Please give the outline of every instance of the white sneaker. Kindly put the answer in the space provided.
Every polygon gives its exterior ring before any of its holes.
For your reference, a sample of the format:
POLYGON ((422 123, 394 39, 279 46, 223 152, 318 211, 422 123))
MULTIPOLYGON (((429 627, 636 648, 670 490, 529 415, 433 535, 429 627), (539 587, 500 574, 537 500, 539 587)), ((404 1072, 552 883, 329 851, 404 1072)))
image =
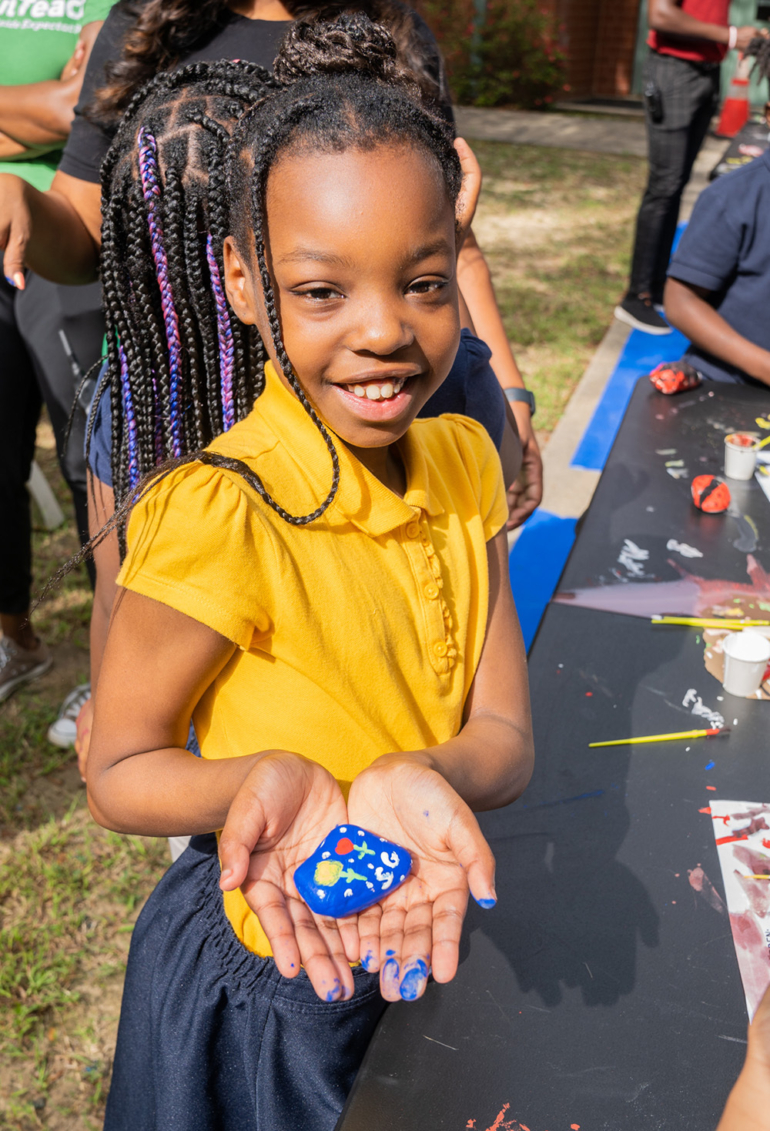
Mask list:
POLYGON ((54 745, 63 749, 74 747, 77 735, 76 720, 84 703, 91 697, 91 686, 89 682, 77 687, 67 695, 61 706, 57 719, 50 726, 47 733, 48 741, 54 745))
POLYGON ((40 640, 34 649, 29 650, 22 648, 8 637, 1 637, 0 642, 0 702, 4 701, 20 686, 42 675, 52 666, 53 660, 45 644, 40 640))

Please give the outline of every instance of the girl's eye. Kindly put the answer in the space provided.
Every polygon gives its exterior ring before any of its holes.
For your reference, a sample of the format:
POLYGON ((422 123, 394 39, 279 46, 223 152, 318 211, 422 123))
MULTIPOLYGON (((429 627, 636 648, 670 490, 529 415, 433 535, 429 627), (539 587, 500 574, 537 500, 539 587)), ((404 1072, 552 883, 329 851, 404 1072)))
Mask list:
POLYGON ((341 293, 337 290, 331 287, 317 286, 304 290, 294 292, 300 297, 305 297, 315 302, 322 302, 337 299, 342 297, 341 293))
POLYGON ((420 279, 410 284, 407 288, 407 293, 416 294, 428 294, 442 290, 448 285, 448 280, 437 278, 428 278, 426 279, 420 279))

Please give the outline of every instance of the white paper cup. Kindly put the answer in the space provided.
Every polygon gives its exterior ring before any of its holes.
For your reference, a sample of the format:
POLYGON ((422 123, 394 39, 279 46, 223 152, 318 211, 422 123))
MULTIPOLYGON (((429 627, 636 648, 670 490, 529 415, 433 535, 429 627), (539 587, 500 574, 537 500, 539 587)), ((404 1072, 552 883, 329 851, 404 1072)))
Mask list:
POLYGON ((745 697, 756 692, 759 688, 770 657, 770 640, 761 633, 749 629, 731 633, 724 638, 723 647, 725 661, 723 687, 729 694, 741 697, 745 697))
POLYGON ((737 480, 750 480, 754 474, 756 463, 758 444, 757 439, 749 433, 738 432, 730 434, 725 437, 725 461, 724 465, 725 477, 737 480))

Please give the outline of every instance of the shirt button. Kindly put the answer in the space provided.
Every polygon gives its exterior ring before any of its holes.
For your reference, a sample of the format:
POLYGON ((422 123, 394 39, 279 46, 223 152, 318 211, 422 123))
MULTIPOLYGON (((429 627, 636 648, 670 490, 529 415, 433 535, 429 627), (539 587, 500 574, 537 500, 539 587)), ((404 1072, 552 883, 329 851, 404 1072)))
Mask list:
POLYGON ((420 534, 420 528, 419 524, 415 522, 410 522, 406 527, 406 533, 409 538, 417 538, 420 534))
POLYGON ((425 586, 424 591, 425 595, 428 599, 433 600, 437 599, 439 595, 439 589, 435 583, 430 583, 425 586))
POLYGON ((445 642, 437 642, 434 646, 434 650, 435 654, 439 657, 443 657, 447 655, 448 648, 445 642))

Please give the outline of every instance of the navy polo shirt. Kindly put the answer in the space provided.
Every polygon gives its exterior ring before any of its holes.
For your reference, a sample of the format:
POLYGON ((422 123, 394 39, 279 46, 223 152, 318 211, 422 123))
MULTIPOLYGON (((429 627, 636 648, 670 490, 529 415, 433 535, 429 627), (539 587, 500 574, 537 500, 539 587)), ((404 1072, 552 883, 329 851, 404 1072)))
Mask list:
MULTIPOLYGON (((769 150, 748 165, 716 180, 703 191, 697 201, 691 218, 669 267, 668 275, 682 282, 705 288, 713 293, 709 301, 731 327, 754 344, 770 350, 770 154, 769 150)), ((761 384, 737 368, 691 345, 684 357, 707 379, 738 383, 761 384)))

